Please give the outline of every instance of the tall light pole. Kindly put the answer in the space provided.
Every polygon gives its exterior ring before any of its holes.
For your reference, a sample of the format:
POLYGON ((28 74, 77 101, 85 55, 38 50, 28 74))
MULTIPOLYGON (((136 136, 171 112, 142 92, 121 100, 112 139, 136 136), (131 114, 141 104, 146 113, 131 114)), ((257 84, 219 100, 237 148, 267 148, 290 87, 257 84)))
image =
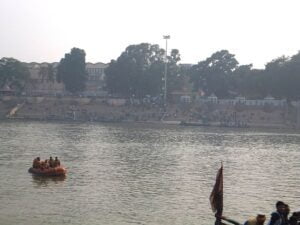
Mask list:
POLYGON ((167 99, 167 65, 168 61, 167 56, 167 43, 169 38, 170 40, 170 35, 165 35, 162 37, 166 40, 166 44, 165 59, 165 67, 164 82, 164 104, 166 107, 167 99))

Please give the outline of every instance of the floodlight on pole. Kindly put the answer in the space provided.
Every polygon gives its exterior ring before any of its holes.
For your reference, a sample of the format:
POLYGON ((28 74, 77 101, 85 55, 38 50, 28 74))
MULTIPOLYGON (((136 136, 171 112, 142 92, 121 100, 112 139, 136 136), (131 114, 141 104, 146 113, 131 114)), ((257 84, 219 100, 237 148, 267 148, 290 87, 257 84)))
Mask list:
POLYGON ((164 39, 166 40, 166 44, 165 57, 165 67, 164 82, 164 104, 166 107, 167 97, 167 65, 168 61, 167 56, 167 49, 168 45, 167 44, 169 38, 170 40, 170 35, 164 35, 163 38, 164 39))

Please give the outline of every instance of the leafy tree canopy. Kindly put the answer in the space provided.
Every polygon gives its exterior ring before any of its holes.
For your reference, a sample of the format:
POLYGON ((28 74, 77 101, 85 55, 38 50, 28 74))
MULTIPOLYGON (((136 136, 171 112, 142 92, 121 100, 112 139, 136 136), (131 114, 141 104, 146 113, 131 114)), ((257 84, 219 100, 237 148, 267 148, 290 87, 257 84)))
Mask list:
POLYGON ((61 59, 57 69, 57 78, 58 82, 63 82, 67 91, 69 91, 72 93, 77 93, 85 90, 85 85, 87 78, 85 55, 86 55, 84 50, 77 48, 73 48, 70 53, 65 54, 65 57, 61 59))
POLYGON ((2 58, 0 61, 0 88, 2 88, 5 86, 10 88, 11 89, 19 92, 23 90, 26 82, 28 79, 30 74, 28 69, 24 64, 17 60, 13 58, 2 58))
MULTIPOLYGON (((124 52, 119 56, 117 60, 112 60, 109 66, 106 70, 107 87, 110 93, 124 95, 128 97, 134 96, 139 97, 143 97, 147 95, 156 96, 162 93, 162 88, 163 84, 162 79, 164 77, 164 73, 165 59, 164 61, 165 50, 161 49, 158 45, 153 45, 146 43, 140 43, 142 44, 128 46, 124 52)), ((172 81, 171 77, 175 71, 170 67, 176 67, 176 63, 180 60, 180 55, 178 50, 172 50, 171 54, 168 58, 168 64, 169 70, 168 75, 172 81)))
POLYGON ((300 97, 300 52, 297 54, 289 58, 283 56, 273 60, 267 64, 265 70, 263 74, 263 81, 265 88, 267 92, 275 97, 282 98, 286 98, 290 100, 295 99, 299 99, 300 97))
POLYGON ((238 61, 226 49, 213 54, 212 56, 192 67, 189 72, 195 90, 202 89, 206 95, 215 94, 221 98, 231 97, 239 95, 254 99, 259 98, 263 98, 270 95, 276 98, 292 100, 295 99, 300 99, 300 52, 292 57, 279 57, 266 64, 265 69, 252 69, 252 65, 244 65, 238 66, 238 61))
POLYGON ((236 70, 238 63, 233 54, 231 54, 226 50, 222 50, 215 53, 210 57, 205 60, 200 62, 196 65, 192 67, 190 71, 191 79, 194 85, 194 89, 197 90, 201 89, 203 91, 208 95, 215 93, 219 97, 227 97, 229 94, 230 82, 230 78, 234 70, 236 70))

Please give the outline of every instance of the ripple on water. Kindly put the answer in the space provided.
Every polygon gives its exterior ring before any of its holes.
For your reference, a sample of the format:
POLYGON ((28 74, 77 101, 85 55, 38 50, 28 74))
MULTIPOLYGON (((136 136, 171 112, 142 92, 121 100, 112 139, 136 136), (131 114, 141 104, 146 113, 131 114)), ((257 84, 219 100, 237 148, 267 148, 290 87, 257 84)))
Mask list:
POLYGON ((0 122, 0 177, 1 181, 0 192, 0 224, 111 224, 115 225, 140 224, 175 224, 213 224, 213 214, 210 209, 208 200, 220 162, 224 163, 224 214, 242 222, 247 218, 261 212, 268 214, 273 210, 275 202, 280 199, 290 204, 292 210, 299 207, 300 189, 299 173, 300 139, 298 133, 271 131, 205 128, 201 127, 155 126, 147 124, 97 124, 26 122, 0 122), (43 159, 50 156, 59 156, 68 170, 68 175, 63 179, 35 177, 26 172, 35 156, 39 156, 43 159))

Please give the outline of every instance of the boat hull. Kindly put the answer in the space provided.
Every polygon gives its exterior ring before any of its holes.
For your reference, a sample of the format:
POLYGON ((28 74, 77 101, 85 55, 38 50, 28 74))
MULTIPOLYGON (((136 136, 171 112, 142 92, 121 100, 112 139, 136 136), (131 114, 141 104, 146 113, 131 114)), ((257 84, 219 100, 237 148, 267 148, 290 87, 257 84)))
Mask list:
POLYGON ((60 167, 45 169, 40 169, 32 168, 33 167, 29 168, 28 172, 29 172, 35 175, 44 176, 65 176, 67 171, 64 167, 60 167))

